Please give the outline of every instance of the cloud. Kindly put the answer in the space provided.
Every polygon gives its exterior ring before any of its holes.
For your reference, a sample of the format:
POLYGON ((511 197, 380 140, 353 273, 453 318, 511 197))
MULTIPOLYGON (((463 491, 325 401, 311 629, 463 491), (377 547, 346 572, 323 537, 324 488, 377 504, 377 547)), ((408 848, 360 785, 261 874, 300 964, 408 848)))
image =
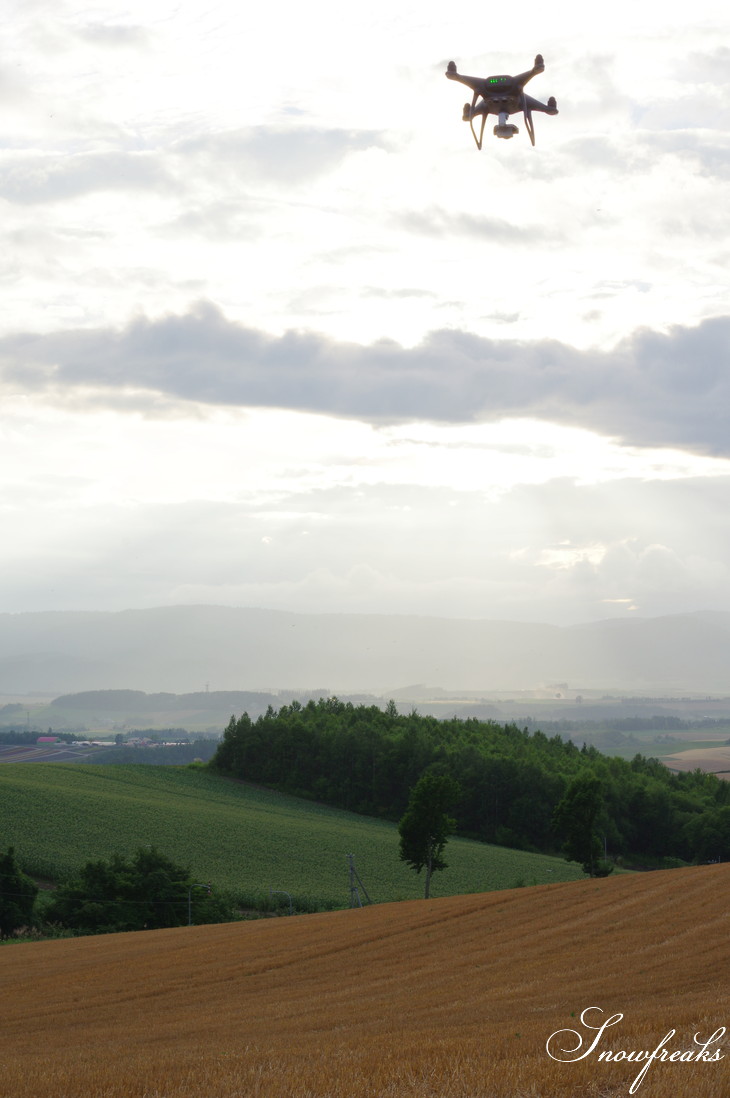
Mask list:
MULTIPOLYGON (((295 175, 296 183, 328 173, 350 154, 383 142, 377 131, 326 130, 300 125, 292 128, 260 127, 202 135, 176 142, 163 150, 85 151, 58 155, 41 152, 18 152, 4 157, 0 167, 0 198, 23 205, 61 201, 100 191, 142 191, 170 195, 202 183, 208 194, 212 180, 227 193, 233 183, 240 202, 241 187, 252 182, 268 181, 293 187, 295 175)), ((222 223, 236 217, 231 197, 191 210, 178 221, 180 227, 217 235, 222 223)), ((0 90, 4 83, 0 72, 0 90)))
POLYGON ((386 339, 367 346, 341 342, 312 332, 292 331, 276 337, 230 321, 211 304, 201 303, 186 314, 152 320, 137 318, 124 329, 68 331, 43 335, 21 334, 0 339, 0 375, 7 385, 48 392, 94 390, 108 393, 112 405, 119 390, 140 390, 205 404, 276 407, 317 412, 378 423, 411 421, 476 422, 521 416, 590 429, 638 446, 673 446, 710 454, 730 454, 727 420, 730 392, 727 364, 730 339, 730 317, 718 317, 691 328, 677 326, 664 333, 641 330, 609 351, 579 350, 556 341, 491 340, 461 331, 437 330, 412 349, 386 339))
POLYGON ((191 202, 184 212, 158 229, 160 236, 185 236, 200 237, 211 241, 224 242, 259 239, 264 231, 262 226, 257 222, 255 204, 238 197, 197 204, 191 202))
POLYGON ((698 83, 710 83, 714 85, 730 85, 730 49, 726 46, 720 46, 711 50, 691 52, 687 57, 683 73, 686 78, 691 79, 698 83))
POLYGON ((10 202, 25 205, 66 200, 97 191, 122 190, 171 190, 175 183, 153 153, 89 152, 60 157, 42 154, 34 155, 18 155, 7 159, 0 172, 0 196, 10 202))
POLYGON ((10 105, 20 103, 26 96, 29 90, 28 81, 6 62, 0 64, 0 96, 6 108, 10 105))
MULTIPOLYGON (((702 117, 699 129, 670 130, 663 133, 653 133, 642 140, 648 152, 659 153, 673 156, 686 172, 690 166, 696 171, 701 172, 704 178, 727 179, 730 174, 730 141, 725 132, 721 134, 701 127, 708 120, 702 117)), ((724 107, 724 116, 725 129, 730 123, 730 108, 724 107)), ((671 108, 671 104, 667 104, 667 113, 671 108)))
POLYGON ((393 289, 386 289, 381 287, 369 286, 362 289, 362 296, 366 298, 389 299, 399 299, 416 298, 435 299, 437 296, 434 291, 412 287, 408 287, 393 289))
POLYGON ((201 135, 179 141, 173 149, 179 158, 193 163, 195 170, 203 170, 220 178, 221 173, 236 177, 242 183, 255 179, 286 183, 293 187, 304 179, 326 174, 351 153, 377 146, 384 147, 385 137, 376 130, 352 130, 320 128, 300 124, 292 127, 264 126, 201 135))
POLYGON ((140 25, 91 22, 71 29, 73 33, 84 41, 96 46, 100 46, 114 49, 121 48, 132 48, 136 50, 150 42, 150 32, 140 25))
POLYGON ((501 219, 482 216, 464 212, 454 214, 437 207, 419 211, 413 210, 403 211, 396 215, 393 221, 396 226, 407 231, 433 237, 467 236, 471 239, 478 239, 503 244, 519 244, 527 246, 534 246, 536 242, 556 239, 555 232, 533 225, 516 225, 501 219))
MULTIPOLYGON (((44 482, 43 491, 61 501, 12 524, 18 533, 3 549, 0 591, 6 609, 59 608, 93 609, 208 601, 315 612, 423 613, 562 622, 625 616, 634 605, 644 617, 701 608, 729 609, 730 518, 725 507, 729 478, 698 478, 684 483, 627 481, 587 487, 564 480, 518 487, 490 503, 481 492, 381 483, 263 494, 230 501, 199 500, 131 505, 129 501, 74 508, 73 499, 83 484, 44 482)), ((27 500, 18 499, 19 514, 28 515, 27 500)))

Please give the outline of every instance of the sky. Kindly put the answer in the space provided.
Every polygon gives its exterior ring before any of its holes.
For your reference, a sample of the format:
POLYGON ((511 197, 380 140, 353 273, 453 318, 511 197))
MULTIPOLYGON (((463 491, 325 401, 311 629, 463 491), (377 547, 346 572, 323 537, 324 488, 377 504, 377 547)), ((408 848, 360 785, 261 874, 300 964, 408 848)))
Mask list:
POLYGON ((103 610, 206 603, 322 613, 414 614, 570 623, 730 608, 730 410, 728 276, 730 265, 730 18, 721 0, 607 5, 525 3, 502 19, 470 0, 449 10, 429 0, 360 5, 151 0, 83 6, 61 0, 11 0, 0 27, 0 611, 103 610), (444 78, 449 59, 472 76, 525 71, 540 51, 547 67, 527 87, 535 98, 557 97, 558 116, 535 115, 536 147, 523 130, 509 142, 487 135, 479 153, 461 116, 466 89, 444 78))

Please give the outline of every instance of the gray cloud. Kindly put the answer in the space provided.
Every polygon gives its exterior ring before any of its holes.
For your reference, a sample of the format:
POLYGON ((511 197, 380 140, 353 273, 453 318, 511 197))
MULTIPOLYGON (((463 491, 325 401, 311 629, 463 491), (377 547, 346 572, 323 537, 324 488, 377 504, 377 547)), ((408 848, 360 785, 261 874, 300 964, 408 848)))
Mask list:
POLYGON ((5 107, 11 104, 16 104, 22 101, 29 93, 29 87, 27 79, 6 62, 1 62, 0 67, 0 96, 5 107))
POLYGON ((730 49, 726 46, 720 46, 713 50, 703 51, 695 51, 689 54, 683 67, 683 76, 698 83, 730 84, 730 49))
MULTIPOLYGON (((690 164, 702 172, 703 176, 718 179, 726 179, 730 174, 730 144, 726 132, 718 134, 715 130, 700 129, 669 130, 663 133, 654 133, 643 139, 645 147, 650 151, 673 155, 679 159, 685 167, 690 164)), ((730 107, 723 106, 723 130, 730 124, 730 107)), ((710 107, 710 119, 703 117, 701 122, 713 121, 718 122, 717 116, 713 117, 710 107)))
MULTIPOLYGON (((235 180, 237 194, 247 181, 291 184, 329 172, 350 153, 384 143, 377 131, 328 130, 299 126, 294 128, 255 128, 204 135, 180 141, 166 150, 88 151, 58 155, 26 152, 7 157, 0 166, 0 198, 22 205, 60 201, 99 191, 176 191, 202 180, 228 184, 235 180)), ((213 203, 209 208, 191 212, 193 231, 215 235, 222 222, 235 217, 230 205, 213 203)))
POLYGON ((380 287, 369 286, 363 288, 360 295, 366 298, 391 299, 401 299, 416 298, 435 299, 437 296, 434 291, 412 287, 413 288, 406 287, 398 289, 384 289, 380 287))
POLYGON ((0 197, 17 204, 32 204, 71 199, 83 194, 104 190, 151 190, 170 189, 175 183, 153 153, 81 153, 69 156, 25 155, 10 159, 0 170, 0 197))
POLYGON ((112 48, 131 48, 136 49, 147 44, 151 38, 148 30, 142 26, 130 24, 111 24, 91 22, 79 27, 71 29, 72 33, 81 39, 96 46, 112 48))
POLYGON ((533 246, 536 241, 548 241, 556 238, 556 233, 534 225, 515 225, 501 219, 482 216, 469 213, 451 213, 439 208, 431 208, 422 211, 410 210, 401 212, 393 219, 396 226, 411 232, 432 237, 446 236, 450 238, 456 235, 501 243, 518 244, 533 246))
POLYGON ((445 422, 493 421, 508 416, 532 416, 559 423, 590 428, 638 446, 674 446, 711 454, 730 454, 727 410, 730 405, 730 378, 727 367, 730 344, 730 316, 707 320, 693 328, 676 326, 664 334, 642 329, 610 351, 578 350, 556 341, 489 340, 463 331, 433 331, 420 345, 409 350, 388 339, 366 346, 336 341, 317 333, 294 331, 275 337, 230 321, 211 304, 202 303, 186 314, 154 320, 138 319, 122 330, 65 331, 43 335, 20 334, 0 339, 0 372, 7 384, 40 391, 94 390, 98 392, 137 389, 185 400, 222 405, 282 407, 386 423, 421 419, 445 422))
POLYGON ((374 146, 385 147, 384 136, 377 131, 329 129, 301 125, 292 127, 256 127, 197 136, 177 142, 174 151, 179 157, 194 164, 196 169, 214 170, 219 177, 221 172, 233 175, 242 183, 252 179, 270 180, 291 184, 304 178, 325 174, 350 153, 374 146))
POLYGON ((191 203, 184 212, 158 230, 161 236, 191 235, 214 241, 226 242, 258 239, 262 234, 263 230, 256 220, 256 204, 238 196, 232 200, 223 200, 198 204, 191 203))

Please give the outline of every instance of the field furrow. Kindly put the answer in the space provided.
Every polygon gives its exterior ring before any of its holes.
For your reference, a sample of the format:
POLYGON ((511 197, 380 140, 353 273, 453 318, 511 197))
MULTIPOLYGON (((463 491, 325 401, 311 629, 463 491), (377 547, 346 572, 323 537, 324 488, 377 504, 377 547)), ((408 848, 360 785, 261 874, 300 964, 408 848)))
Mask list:
POLYGON ((721 865, 428 901, 417 901, 279 920, 148 932, 13 946, 0 950, 0 1003, 4 1029, 0 1092, 4 1098, 222 1098, 262 1095, 272 1098, 437 1098, 610 1098, 627 1095, 640 1067, 632 1063, 598 1061, 598 1051, 575 1063, 561 1063, 547 1056, 546 1043, 556 1030, 573 1030, 592 1040, 579 1015, 588 1007, 602 1008, 587 1017, 596 1024, 619 1012, 625 1016, 601 1038, 601 1050, 653 1050, 672 1028, 666 1047, 676 1062, 652 1063, 637 1093, 648 1098, 726 1098, 730 1085, 730 1043, 723 1033, 713 1046, 725 1058, 703 1064, 687 1059, 696 1032, 704 1039, 730 1022, 728 910, 729 867, 721 865))

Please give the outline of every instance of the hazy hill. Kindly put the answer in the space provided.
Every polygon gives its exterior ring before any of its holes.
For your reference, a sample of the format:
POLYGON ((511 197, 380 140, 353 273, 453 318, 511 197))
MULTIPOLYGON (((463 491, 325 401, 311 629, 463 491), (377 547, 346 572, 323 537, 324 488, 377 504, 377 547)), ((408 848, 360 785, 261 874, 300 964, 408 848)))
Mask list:
MULTIPOLYGON (((647 1098, 725 1098, 728 1092, 728 1047, 724 1029, 707 1054, 721 1051, 720 1063, 677 1059, 729 1023, 730 985, 722 975, 730 962, 727 911, 730 866, 720 865, 524 889, 256 922, 133 933, 2 947, 3 1094, 17 1098, 125 1098, 142 1095, 187 1098, 476 1098, 626 1096, 643 1063, 598 1061, 599 1050, 655 1050, 667 1033, 666 1053, 676 1052, 675 1062, 652 1062, 636 1093, 647 1098), (597 1033, 581 1026, 581 1012, 593 1006, 587 1020, 597 1028, 614 1013, 621 1015, 594 1053, 571 1064, 549 1058, 545 1043, 558 1030, 579 1031, 585 1052, 597 1033)), ((554 1051, 578 1047, 568 1035, 550 1043, 554 1051)))
POLYGON ((49 612, 0 615, 0 693, 67 692, 112 688, 180 692, 235 690, 369 691, 386 695, 407 683, 422 682, 452 690, 531 689, 551 681, 637 693, 728 692, 730 657, 730 613, 701 613, 651 619, 614 620, 564 628, 542 624, 408 616, 323 614, 309 615, 266 610, 207 606, 181 606, 117 612, 49 612))

